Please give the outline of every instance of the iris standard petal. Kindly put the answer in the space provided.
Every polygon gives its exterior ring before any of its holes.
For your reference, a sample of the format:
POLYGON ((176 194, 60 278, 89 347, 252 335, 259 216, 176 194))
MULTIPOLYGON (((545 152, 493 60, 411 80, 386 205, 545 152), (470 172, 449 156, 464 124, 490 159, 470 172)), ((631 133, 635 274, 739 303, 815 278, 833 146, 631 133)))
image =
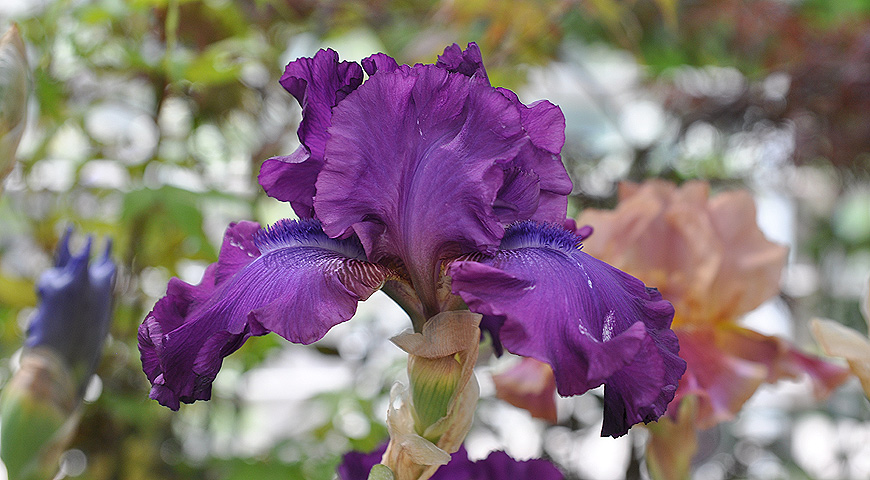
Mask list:
POLYGON ((522 155, 518 156, 513 167, 523 172, 534 172, 538 179, 537 207, 532 216, 519 216, 511 221, 519 221, 529 219, 549 223, 559 223, 564 221, 567 207, 567 195, 571 193, 573 185, 561 161, 560 153, 565 141, 565 118, 560 108, 546 100, 540 100, 527 106, 522 103, 514 92, 500 87, 499 92, 511 101, 520 113, 523 127, 530 141, 522 155))
POLYGON ((399 68, 397 61, 391 57, 383 53, 377 53, 363 59, 361 63, 363 68, 367 75, 371 76, 378 72, 391 72, 399 68))
MULTIPOLYGON (((334 237, 358 234, 371 261, 394 261, 406 267, 416 290, 426 296, 435 291, 440 272, 438 265, 442 259, 473 251, 493 252, 505 230, 494 205, 509 176, 523 182, 523 190, 509 189, 511 202, 522 212, 531 211, 540 189, 530 187, 526 178, 508 175, 507 171, 520 163, 530 139, 523 128, 521 114, 511 101, 494 89, 463 75, 455 74, 431 65, 419 65, 376 74, 334 109, 326 153, 327 160, 317 180, 317 195, 313 204, 327 234, 334 237)), ((423 298, 431 314, 437 313, 435 298, 423 298)))
POLYGON ((496 333, 506 349, 516 354, 536 358, 553 366, 558 391, 562 395, 575 395, 605 383, 605 421, 601 434, 617 436, 625 433, 632 424, 651 421, 659 417, 673 398, 678 380, 685 370, 685 362, 677 356, 678 344, 675 335, 669 328, 674 313, 673 308, 655 289, 648 288, 639 280, 580 251, 580 239, 560 226, 522 222, 509 228, 501 243, 501 249, 492 256, 472 255, 466 260, 456 261, 448 269, 454 293, 461 296, 471 310, 484 315, 484 320, 500 326, 496 333))
MULTIPOLYGON (((505 224, 528 219, 556 223, 564 219, 567 206, 567 195, 572 191, 572 184, 559 156, 565 141, 565 118, 559 107, 545 100, 539 100, 526 107, 514 92, 504 88, 497 88, 520 112, 522 125, 531 141, 524 153, 520 155, 506 178, 505 184, 499 192, 497 200, 503 208, 506 204, 514 217, 506 217, 502 211, 500 218, 505 224), (520 203, 512 204, 511 199, 517 190, 524 192, 525 183, 534 182, 533 188, 538 190, 537 194, 518 199, 520 203), (523 202, 533 201, 531 214, 527 214, 523 209, 523 202)), ((471 42, 464 51, 456 44, 447 47, 436 63, 437 67, 473 78, 489 85, 480 50, 476 43, 471 42)))
POLYGON ((363 71, 358 63, 345 61, 339 62, 337 53, 331 49, 321 49, 312 57, 304 57, 291 62, 285 67, 285 71, 280 80, 280 84, 297 99, 303 110, 301 123, 297 132, 301 143, 307 146, 315 157, 322 158, 328 134, 332 109, 363 82, 363 71))
POLYGON ((293 342, 308 344, 320 339, 332 326, 347 320, 354 314, 357 302, 363 300, 380 287, 389 273, 385 267, 365 262, 362 249, 356 239, 334 240, 324 235, 317 220, 295 221, 284 220, 264 230, 251 221, 232 224, 226 232, 218 262, 208 268, 200 285, 193 286, 176 279, 170 281, 166 295, 156 305, 139 328, 139 344, 144 370, 153 385, 150 397, 175 410, 181 402, 189 403, 210 398, 211 384, 219 369, 223 358, 235 351, 251 336, 274 332, 293 342))
POLYGON ((258 181, 268 195, 278 200, 290 203, 295 213, 301 218, 314 218, 313 202, 315 193, 315 183, 323 163, 321 159, 311 160, 311 153, 305 145, 300 145, 293 153, 287 156, 272 157, 262 163, 258 177, 258 181))
POLYGON ((280 200, 290 202, 295 212, 303 218, 313 218, 312 199, 315 193, 314 186, 317 175, 323 164, 325 145, 329 137, 328 130, 331 123, 332 109, 362 83, 363 75, 361 66, 354 62, 338 62, 338 54, 330 49, 318 51, 313 58, 303 57, 288 64, 280 80, 281 85, 296 98, 302 108, 302 118, 297 133, 302 146, 290 156, 276 157, 266 160, 261 168, 259 180, 267 194, 280 200))
POLYGON ((436 66, 451 72, 459 73, 468 77, 474 77, 481 80, 488 85, 489 81, 483 62, 481 52, 477 44, 472 42, 468 44, 466 49, 462 50, 460 46, 455 43, 445 48, 444 52, 437 58, 436 66))

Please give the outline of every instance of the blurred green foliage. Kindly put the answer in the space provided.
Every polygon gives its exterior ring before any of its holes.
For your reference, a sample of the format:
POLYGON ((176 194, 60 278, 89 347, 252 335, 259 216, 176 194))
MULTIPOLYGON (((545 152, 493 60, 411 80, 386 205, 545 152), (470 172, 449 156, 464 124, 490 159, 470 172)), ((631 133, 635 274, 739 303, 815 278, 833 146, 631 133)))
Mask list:
MULTIPOLYGON (((724 140, 759 129, 789 125, 796 130, 795 162, 823 172, 836 196, 866 182, 870 171, 868 75, 850 75, 851 67, 869 68, 870 1, 670 0, 473 0, 321 1, 308 0, 63 0, 32 3, 12 13, 0 12, 0 23, 17 22, 27 43, 33 83, 32 116, 0 209, 0 384, 9 377, 12 356, 22 343, 28 312, 36 303, 33 287, 64 227, 73 223, 79 231, 114 238, 120 270, 115 319, 101 368, 102 394, 87 406, 73 446, 88 456, 87 480, 288 478, 329 479, 343 450, 370 450, 387 435, 376 399, 386 396, 387 378, 376 397, 344 392, 312 398, 322 411, 320 425, 252 455, 215 448, 191 453, 192 438, 245 420, 240 400, 219 395, 210 403, 173 413, 147 398, 148 382, 141 370, 136 344, 137 328, 173 275, 196 284, 204 266, 215 260, 223 228, 231 221, 292 215, 289 208, 266 199, 255 180, 263 159, 293 151, 299 108, 277 83, 285 63, 296 56, 312 54, 321 45, 344 45, 352 56, 382 50, 404 62, 431 61, 449 43, 479 42, 493 83, 515 89, 526 84, 530 70, 570 60, 574 45, 604 45, 629 52, 644 68, 640 86, 661 96, 675 136, 629 149, 629 166, 612 181, 656 175, 680 179, 703 176, 725 185, 744 183, 750 174, 727 169, 721 147, 700 158, 680 159, 679 148, 693 124, 711 125, 724 140), (677 89, 676 69, 707 66, 734 67, 746 77, 746 87, 727 99, 677 89), (363 437, 336 440, 333 433, 349 401, 369 424, 363 437), (762 83, 777 71, 789 74, 792 83, 784 100, 772 101, 760 93, 762 83), (191 426, 192 418, 201 413, 209 420, 191 426)), ((863 224, 844 230, 828 212, 799 213, 809 226, 801 235, 812 262, 822 263, 831 250, 870 251, 867 212, 850 203, 840 213, 863 224)), ((584 192, 582 181, 605 157, 585 150, 584 138, 572 138, 578 145, 563 156, 578 185, 572 207, 613 204, 613 188, 597 195, 584 192)), ((271 336, 245 345, 228 368, 241 374, 270 356, 285 342, 271 336)), ((823 287, 816 304, 857 323, 855 300, 839 298, 823 287)), ((612 108, 602 99, 593 110, 609 113, 612 108)), ((327 348, 317 351, 328 358, 336 353, 327 348)))

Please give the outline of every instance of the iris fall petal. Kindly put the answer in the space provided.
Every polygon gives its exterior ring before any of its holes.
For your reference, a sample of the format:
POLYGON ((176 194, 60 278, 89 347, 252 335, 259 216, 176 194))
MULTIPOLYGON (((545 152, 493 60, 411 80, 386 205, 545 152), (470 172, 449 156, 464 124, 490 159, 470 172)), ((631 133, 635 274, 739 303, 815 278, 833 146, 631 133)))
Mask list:
POLYGON ((579 238, 559 226, 524 222, 510 227, 501 244, 501 250, 492 255, 454 262, 449 268, 454 292, 463 298, 471 310, 484 315, 484 320, 500 325, 497 335, 505 348, 513 353, 544 361, 553 367, 557 388, 561 395, 575 395, 605 383, 605 419, 602 434, 615 436, 624 434, 632 424, 659 418, 674 395, 678 379, 685 370, 685 362, 676 355, 679 348, 676 337, 669 327, 674 314, 673 307, 654 289, 647 288, 642 282, 582 252, 579 247, 579 238))
POLYGON ((180 402, 190 403, 210 398, 211 386, 223 359, 241 346, 249 337, 274 332, 291 341, 306 344, 319 340, 332 326, 347 320, 354 314, 357 302, 365 299, 381 286, 389 272, 385 267, 365 262, 361 247, 355 239, 341 240, 329 239, 322 231, 318 222, 312 220, 297 222, 284 220, 265 230, 250 221, 231 225, 225 235, 219 261, 208 268, 201 283, 195 287, 175 278, 170 281, 166 296, 159 300, 139 329, 139 344, 144 370, 153 386, 150 396, 166 406, 177 410, 180 402))

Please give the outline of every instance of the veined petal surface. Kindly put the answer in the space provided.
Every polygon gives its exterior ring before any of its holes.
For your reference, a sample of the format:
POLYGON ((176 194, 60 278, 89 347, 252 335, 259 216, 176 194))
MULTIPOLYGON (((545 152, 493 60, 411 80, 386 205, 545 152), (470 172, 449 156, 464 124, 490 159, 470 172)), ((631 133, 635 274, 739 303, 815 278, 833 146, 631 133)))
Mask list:
POLYGON ((685 362, 676 355, 679 349, 676 336, 669 328, 674 313, 673 308, 655 289, 647 288, 641 281, 582 252, 579 238, 560 226, 523 222, 510 227, 501 243, 501 249, 493 255, 471 255, 468 260, 455 261, 449 268, 454 293, 460 295, 472 310, 499 327, 496 334, 506 349, 516 354, 537 359, 552 365, 560 395, 577 395, 605 383, 605 418, 601 434, 616 436, 626 433, 630 426, 641 421, 648 422, 661 416, 674 395, 678 380, 685 370, 685 362))
POLYGON ((218 263, 209 266, 200 285, 194 286, 175 278, 170 281, 166 296, 159 300, 139 329, 139 347, 145 372, 152 384, 151 398, 172 409, 178 409, 180 402, 190 403, 210 398, 212 383, 224 358, 239 348, 249 337, 274 332, 293 342, 307 344, 318 340, 333 326, 349 319, 354 313, 358 301, 365 299, 380 287, 390 272, 384 267, 366 262, 357 239, 335 240, 324 235, 317 220, 293 221, 285 220, 265 229, 252 222, 231 224, 225 235, 218 263))
MULTIPOLYGON (((394 259, 405 266, 417 291, 425 295, 435 291, 441 260, 469 251, 493 252, 502 237, 506 221, 522 220, 535 213, 541 191, 535 165, 544 161, 565 172, 557 157, 541 158, 524 127, 521 112, 512 101, 493 88, 472 78, 428 64, 385 71, 381 69, 334 109, 325 163, 317 179, 314 206, 327 234, 336 237, 357 233, 371 261, 394 259), (532 177, 510 173, 517 168, 530 172, 532 177), (505 214, 513 209, 517 215, 505 214)), ((436 311, 434 298, 422 299, 433 315, 436 311)))

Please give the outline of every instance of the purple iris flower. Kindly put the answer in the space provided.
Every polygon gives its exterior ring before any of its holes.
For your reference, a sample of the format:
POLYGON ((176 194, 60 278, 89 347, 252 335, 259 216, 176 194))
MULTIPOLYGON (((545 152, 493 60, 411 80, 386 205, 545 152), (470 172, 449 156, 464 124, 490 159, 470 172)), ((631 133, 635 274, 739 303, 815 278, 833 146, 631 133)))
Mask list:
POLYGON ((573 395, 606 383, 604 435, 623 435, 633 423, 658 419, 671 399, 686 364, 677 357, 677 339, 669 327, 674 312, 671 305, 636 279, 579 251, 580 238, 565 229, 567 201, 572 185, 559 155, 564 142, 564 117, 558 107, 544 100, 525 106, 512 91, 490 86, 477 46, 471 43, 465 51, 455 44, 447 48, 434 65, 400 65, 385 54, 376 54, 358 63, 339 61, 336 52, 327 49, 288 64, 280 83, 301 103, 304 116, 297 132, 302 145, 292 155, 267 159, 258 178, 268 195, 289 203, 301 220, 285 220, 264 229, 249 221, 231 225, 227 230, 218 262, 208 268, 200 285, 193 286, 174 278, 139 330, 139 346, 145 371, 153 386, 150 396, 170 408, 210 397, 211 384, 224 358, 253 336, 274 332, 293 342, 308 344, 319 339, 333 326, 353 317, 357 303, 381 288, 407 311, 416 331, 438 312, 468 308, 483 315, 482 325, 499 347, 549 363, 554 369, 560 394, 573 395))
POLYGON ((55 266, 45 271, 40 278, 37 288, 40 299, 40 305, 28 326, 25 346, 30 349, 47 348, 59 355, 74 377, 79 396, 83 394, 89 379, 96 369, 111 320, 114 281, 116 268, 110 257, 111 242, 107 242, 104 254, 89 266, 89 262, 92 240, 88 238, 86 245, 78 255, 72 255, 69 249, 69 240, 72 232, 69 228, 59 242, 55 256, 55 266))
MULTIPOLYGON (((458 451, 452 454, 450 462, 437 470, 430 480, 497 480, 512 479, 561 480, 565 477, 555 466, 546 460, 540 459, 534 459, 526 461, 519 461, 515 460, 502 451, 493 452, 486 458, 476 462, 470 460, 464 447, 460 447, 458 451)), ((380 462, 386 448, 386 443, 369 454, 353 451, 345 454, 342 463, 337 467, 338 480, 366 480, 372 467, 380 462)))

